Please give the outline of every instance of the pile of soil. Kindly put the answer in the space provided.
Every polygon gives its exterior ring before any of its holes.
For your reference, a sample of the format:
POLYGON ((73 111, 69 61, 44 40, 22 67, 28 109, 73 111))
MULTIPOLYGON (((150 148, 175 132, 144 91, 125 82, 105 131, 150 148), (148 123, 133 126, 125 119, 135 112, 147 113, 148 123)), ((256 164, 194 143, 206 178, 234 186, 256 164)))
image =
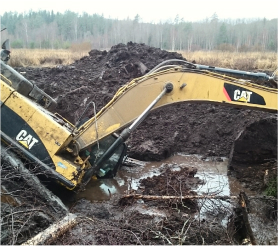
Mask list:
POLYGON ((243 185, 251 190, 262 191, 269 186, 269 181, 274 180, 277 175, 277 117, 272 116, 253 122, 252 124, 248 125, 239 133, 232 146, 229 159, 229 174, 234 176, 243 183, 243 185))
MULTIPOLYGON (((21 72, 26 72, 26 78, 33 81, 41 88, 58 102, 57 112, 73 123, 77 121, 89 102, 94 100, 97 112, 111 99, 116 91, 123 85, 135 78, 143 75, 163 61, 170 59, 184 59, 180 54, 163 50, 145 45, 130 42, 126 44, 119 44, 112 47, 109 52, 105 51, 93 50, 89 52, 89 56, 84 57, 69 66, 60 66, 53 68, 17 68, 21 72)), ((228 156, 236 136, 248 125, 263 118, 270 116, 270 113, 229 107, 218 105, 186 103, 186 104, 172 105, 153 111, 131 136, 128 141, 129 149, 128 156, 141 160, 161 160, 177 152, 201 154, 205 156, 228 156)), ((84 117, 92 117, 94 112, 92 108, 84 117)))
POLYGON ((273 116, 256 121, 251 124, 246 126, 244 130, 238 135, 233 144, 230 155, 230 164, 246 164, 251 163, 256 164, 260 164, 268 160, 277 158, 277 117, 273 116))

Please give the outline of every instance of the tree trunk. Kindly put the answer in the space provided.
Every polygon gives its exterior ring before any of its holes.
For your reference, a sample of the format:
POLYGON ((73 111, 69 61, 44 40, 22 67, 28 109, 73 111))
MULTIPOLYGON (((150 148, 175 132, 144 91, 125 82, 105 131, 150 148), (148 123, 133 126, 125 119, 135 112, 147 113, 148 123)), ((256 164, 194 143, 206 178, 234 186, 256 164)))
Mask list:
POLYGON ((48 245, 56 239, 61 235, 77 224, 77 215, 70 213, 69 213, 61 220, 53 224, 45 230, 41 232, 21 245, 48 245))

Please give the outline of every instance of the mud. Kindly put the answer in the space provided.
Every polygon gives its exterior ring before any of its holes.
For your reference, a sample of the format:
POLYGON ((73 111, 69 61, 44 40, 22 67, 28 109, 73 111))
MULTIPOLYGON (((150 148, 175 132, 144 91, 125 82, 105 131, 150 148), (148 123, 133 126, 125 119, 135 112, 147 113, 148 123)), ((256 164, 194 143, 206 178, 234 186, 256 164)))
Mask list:
MULTIPOLYGON (((229 107, 218 105, 188 103, 168 106, 152 112, 131 136, 127 143, 129 147, 128 156, 144 161, 162 160, 178 152, 189 154, 201 154, 203 161, 212 156, 216 161, 222 161, 222 157, 228 157, 232 153, 230 159, 231 174, 246 184, 246 188, 261 192, 265 189, 264 176, 266 168, 274 178, 277 153, 277 120, 271 113, 229 107), (259 132, 263 134, 258 137, 259 132)), ((127 199, 120 199, 114 194, 110 200, 97 203, 92 203, 85 199, 78 200, 71 208, 71 212, 80 215, 80 223, 74 228, 57 240, 54 244, 201 244, 233 244, 234 232, 222 224, 217 218, 223 218, 223 211, 226 217, 231 211, 219 209, 219 204, 212 204, 212 218, 207 220, 200 217, 199 213, 200 207, 196 202, 187 200, 155 201, 127 199)), ((82 58, 69 66, 58 66, 54 68, 15 68, 28 79, 33 81, 58 102, 57 112, 73 123, 77 121, 90 101, 95 101, 97 112, 109 101, 120 87, 132 79, 145 74, 162 61, 170 59, 184 59, 181 55, 175 52, 168 52, 141 44, 129 42, 127 45, 121 44, 112 47, 108 52, 95 50, 90 51, 88 56, 82 58)), ((166 195, 195 194, 193 190, 204 182, 197 177, 195 168, 183 168, 177 172, 166 168, 161 174, 141 180, 140 187, 136 192, 152 195, 166 195)), ((94 112, 92 108, 84 117, 92 117, 94 112)))
MULTIPOLYGON (((181 243, 186 244, 231 244, 228 238, 228 234, 225 227, 219 225, 216 221, 213 225, 209 225, 210 221, 196 217, 199 211, 199 207, 196 201, 187 199, 183 200, 178 199, 174 200, 148 200, 142 199, 138 200, 131 198, 118 198, 115 194, 109 201, 100 203, 92 203, 84 199, 79 200, 73 207, 71 211, 83 217, 83 219, 79 225, 65 234, 54 243, 57 244, 145 244, 177 244, 181 243), (81 237, 77 233, 82 231, 85 235, 81 237)), ((191 190, 204 182, 195 176, 197 171, 196 168, 183 167, 177 171, 166 164, 159 175, 155 175, 151 178, 142 179, 138 189, 129 191, 149 195, 193 195, 197 193, 191 190)))
MULTIPOLYGON (((77 121, 89 102, 94 100, 97 112, 109 101, 120 87, 132 79, 143 75, 163 61, 170 59, 184 59, 180 54, 159 49, 140 44, 130 42, 126 45, 119 44, 112 47, 109 52, 105 51, 93 50, 89 52, 89 56, 84 57, 69 66, 58 66, 54 68, 17 68, 18 71, 23 72, 27 79, 32 80, 41 88, 51 96, 56 99, 58 103, 57 112, 73 123, 77 121)), ((220 105, 200 104, 189 104, 170 105, 157 110, 151 113, 132 135, 128 141, 129 149, 129 156, 141 160, 162 160, 177 152, 182 152, 192 154, 202 154, 206 156, 228 156, 230 152, 233 142, 238 135, 247 125, 271 115, 270 113, 229 107, 220 105)), ((84 117, 93 117, 93 108, 92 108, 84 117)))

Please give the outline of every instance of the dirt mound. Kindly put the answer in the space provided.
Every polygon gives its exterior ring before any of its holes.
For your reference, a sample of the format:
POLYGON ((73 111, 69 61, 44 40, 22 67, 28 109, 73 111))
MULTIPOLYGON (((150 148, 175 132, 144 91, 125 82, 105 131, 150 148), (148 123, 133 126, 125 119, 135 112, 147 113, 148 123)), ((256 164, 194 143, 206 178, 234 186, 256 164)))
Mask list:
MULTIPOLYGON (((89 52, 89 56, 84 57, 69 66, 60 66, 53 68, 18 68, 19 71, 25 71, 27 79, 34 80, 37 85, 50 95, 56 99, 58 103, 57 112, 72 122, 76 122, 89 102, 94 101, 96 105, 96 111, 100 110, 113 96, 120 87, 134 78, 143 75, 163 61, 170 59, 183 59, 181 55, 175 52, 169 52, 142 44, 130 42, 126 44, 119 44, 112 47, 109 52, 105 51, 93 50, 89 52)), ((195 153, 207 156, 228 156, 234 140, 239 133, 245 126, 270 115, 270 113, 205 104, 194 104, 171 105, 152 112, 133 134, 128 141, 130 156, 142 160, 161 160, 176 152, 195 153)), ((85 116, 92 117, 93 113, 92 107, 85 116)))
POLYGON ((144 188, 143 195, 156 195, 160 196, 167 195, 173 195, 180 196, 180 194, 187 195, 190 193, 192 195, 197 194, 191 191, 191 189, 204 182, 199 179, 193 176, 197 173, 197 168, 182 168, 181 170, 175 171, 171 170, 168 166, 161 175, 157 176, 151 177, 141 180, 141 184, 144 188))
MULTIPOLYGON (((89 52, 89 56, 84 57, 69 66, 58 66, 54 68, 29 68, 26 70, 20 67, 19 71, 27 71, 26 75, 27 79, 34 80, 34 82, 48 94, 57 100, 58 104, 57 111, 66 118, 72 122, 76 122, 85 108, 87 103, 91 101, 95 102, 97 111, 99 111, 113 96, 116 91, 122 86, 134 78, 142 76, 158 64, 165 60, 172 59, 180 59, 185 60, 181 55, 175 52, 170 52, 140 44, 129 42, 127 45, 119 44, 112 47, 109 52, 105 51, 93 50, 89 52)), ((94 114, 92 109, 86 116, 90 117, 94 114)))
MULTIPOLYGON (((277 174, 277 118, 273 116, 261 119, 260 119, 247 126, 244 130, 242 130, 233 143, 228 164, 229 174, 236 177, 244 186, 251 190, 260 191, 264 191, 266 188, 266 193, 270 191, 273 185, 272 182, 276 182, 277 174)), ((271 195, 278 193, 274 191, 271 195)))
POLYGON ((230 164, 243 164, 252 163, 252 165, 256 164, 260 164, 264 163, 270 159, 277 159, 277 118, 273 116, 274 117, 265 118, 254 122, 246 127, 244 131, 240 132, 239 136, 235 139, 230 155, 230 164))

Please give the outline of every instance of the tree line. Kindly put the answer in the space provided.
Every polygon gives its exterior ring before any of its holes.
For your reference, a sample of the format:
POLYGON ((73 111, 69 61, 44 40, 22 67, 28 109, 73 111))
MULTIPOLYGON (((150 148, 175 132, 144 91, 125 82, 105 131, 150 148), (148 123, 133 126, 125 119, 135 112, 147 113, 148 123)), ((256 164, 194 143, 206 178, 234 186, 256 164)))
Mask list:
POLYGON ((27 13, 5 12, 1 17, 1 29, 5 27, 7 31, 2 32, 2 37, 10 39, 12 48, 45 48, 50 49, 69 48, 74 44, 89 44, 91 49, 106 49, 119 43, 126 43, 130 41, 138 43, 144 43, 150 46, 172 51, 181 50, 193 51, 202 50, 243 51, 277 51, 277 19, 235 19, 220 20, 216 14, 201 21, 193 22, 185 21, 177 15, 174 21, 155 23, 144 23, 138 14, 132 19, 128 18, 123 20, 107 18, 97 14, 90 15, 86 13, 79 14, 71 11, 66 11, 63 13, 55 13, 52 11, 31 11, 27 13))

